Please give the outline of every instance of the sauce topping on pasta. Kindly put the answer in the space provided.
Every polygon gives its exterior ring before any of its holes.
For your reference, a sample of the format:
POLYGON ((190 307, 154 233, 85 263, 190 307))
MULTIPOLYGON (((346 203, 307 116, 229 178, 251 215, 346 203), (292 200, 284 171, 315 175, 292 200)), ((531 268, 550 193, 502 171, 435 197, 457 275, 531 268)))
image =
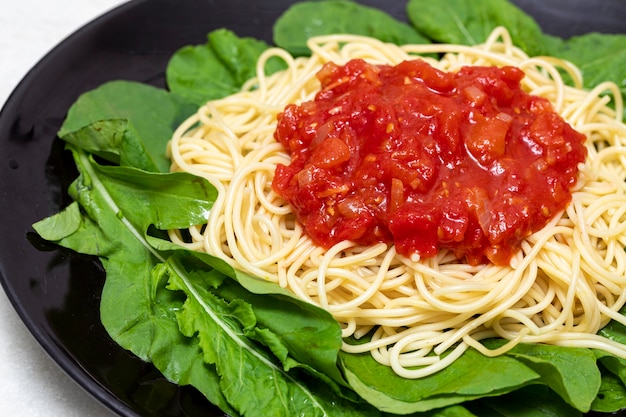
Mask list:
POLYGON ((313 100, 297 105, 288 105, 279 116, 275 137, 291 154, 291 164, 277 166, 272 188, 288 202, 305 231, 316 244, 327 248, 340 241, 349 240, 365 245, 381 242, 393 242, 399 254, 431 257, 444 247, 473 264, 489 261, 500 265, 507 264, 523 238, 540 229, 566 206, 571 198, 570 187, 576 183, 579 163, 585 160, 584 135, 577 132, 558 115, 547 100, 524 92, 519 86, 524 73, 516 67, 465 67, 456 73, 445 73, 420 60, 405 61, 395 66, 370 64, 356 58, 341 66, 328 62, 318 73, 321 89, 313 100))

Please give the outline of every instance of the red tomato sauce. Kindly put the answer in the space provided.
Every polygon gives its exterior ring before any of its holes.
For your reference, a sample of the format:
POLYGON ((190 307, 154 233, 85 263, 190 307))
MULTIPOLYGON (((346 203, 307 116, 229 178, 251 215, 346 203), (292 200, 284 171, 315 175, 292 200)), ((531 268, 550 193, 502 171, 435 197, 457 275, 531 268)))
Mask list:
POLYGON ((394 243, 398 253, 407 256, 418 254, 423 258, 432 257, 445 248, 471 264, 490 262, 506 265, 525 237, 542 228, 569 203, 578 172, 577 165, 586 158, 585 135, 577 132, 555 112, 548 100, 525 93, 519 86, 524 73, 516 67, 465 67, 455 74, 435 69, 423 60, 406 61, 395 66, 369 64, 361 60, 352 60, 342 67, 329 62, 316 74, 322 86, 314 100, 297 105, 288 105, 279 116, 275 137, 291 155, 291 164, 277 166, 272 188, 289 203, 308 236, 318 245, 326 248, 347 239, 365 246, 379 242, 394 243))

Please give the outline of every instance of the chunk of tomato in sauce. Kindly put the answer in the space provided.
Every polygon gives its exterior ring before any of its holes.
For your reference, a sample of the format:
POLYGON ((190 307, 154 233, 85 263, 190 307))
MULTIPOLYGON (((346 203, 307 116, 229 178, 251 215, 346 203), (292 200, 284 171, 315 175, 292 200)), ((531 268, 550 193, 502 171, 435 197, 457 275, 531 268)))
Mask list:
POLYGON ((343 65, 328 63, 317 74, 321 88, 313 101, 288 105, 278 117, 275 138, 291 155, 291 164, 277 166, 272 188, 289 203, 308 236, 318 245, 327 248, 343 240, 350 240, 362 245, 384 242, 395 244, 398 253, 408 256, 432 257, 444 248, 472 264, 487 262, 504 265, 520 247, 523 239, 542 228, 569 203, 578 174, 578 166, 586 157, 585 136, 577 132, 558 115, 547 100, 527 94, 520 85, 525 73, 514 67, 465 67, 455 73, 442 72, 419 58, 395 65, 374 65, 356 58, 343 65))

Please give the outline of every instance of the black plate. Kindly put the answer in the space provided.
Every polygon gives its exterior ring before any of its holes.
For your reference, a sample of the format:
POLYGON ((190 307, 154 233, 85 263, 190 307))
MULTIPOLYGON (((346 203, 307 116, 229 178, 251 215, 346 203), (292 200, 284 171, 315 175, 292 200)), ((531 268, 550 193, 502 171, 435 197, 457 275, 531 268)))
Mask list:
MULTIPOLYGON (((80 93, 111 79, 129 79, 164 87, 163 73, 167 60, 176 49, 187 44, 204 43, 206 32, 219 27, 229 27, 242 36, 253 36, 271 42, 271 25, 292 0, 138 0, 127 4, 90 23, 63 42, 34 67, 13 93, 0 115, 0 270, 0 279, 8 296, 21 318, 37 340, 68 374, 98 399, 122 416, 223 416, 222 412, 209 404, 192 388, 181 388, 168 382, 155 369, 117 346, 108 336, 100 324, 98 308, 104 273, 99 263, 92 258, 75 254, 44 242, 33 233, 31 224, 58 211, 69 202, 65 190, 76 174, 71 160, 55 136, 67 109, 80 93)), ((592 31, 626 32, 626 3, 622 0, 516 0, 519 5, 534 15, 548 33, 566 36, 592 31)), ((404 20, 404 1, 368 0, 363 2, 383 9, 404 20)))

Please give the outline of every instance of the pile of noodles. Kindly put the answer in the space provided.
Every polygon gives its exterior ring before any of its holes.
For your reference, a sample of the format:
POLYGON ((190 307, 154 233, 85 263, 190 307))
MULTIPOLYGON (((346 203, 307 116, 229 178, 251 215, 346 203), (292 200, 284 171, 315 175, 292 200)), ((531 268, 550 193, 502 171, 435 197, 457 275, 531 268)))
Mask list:
POLYGON ((206 103, 175 132, 168 149, 173 168, 207 178, 220 192, 205 226, 192 227, 188 233, 169 231, 173 242, 226 259, 234 267, 287 288, 298 297, 327 309, 341 325, 345 341, 342 348, 348 352, 371 352, 374 358, 405 378, 419 378, 444 368, 472 346, 486 355, 499 355, 520 342, 598 348, 626 359, 626 347, 596 334, 611 318, 625 324, 626 318, 617 311, 626 303, 626 127, 622 122, 623 106, 617 86, 607 83, 585 92, 578 69, 553 57, 528 57, 512 44, 507 30, 498 27, 483 45, 471 47, 456 45, 388 45, 367 37, 338 35, 310 38, 311 57, 294 58, 277 47, 266 51, 258 61, 257 78, 249 81, 238 94, 206 103), (289 164, 289 157, 273 137, 277 115, 288 104, 311 100, 320 87, 315 75, 324 62, 344 63, 356 57, 371 62, 393 64, 424 54, 441 53, 442 59, 423 58, 436 68, 453 72, 466 65, 514 65, 526 72, 521 86, 531 94, 548 98, 557 112, 577 130, 587 136, 588 155, 568 208, 548 225, 525 240, 509 266, 481 265, 474 267, 460 261, 444 250, 429 260, 398 256, 392 245, 378 244, 364 248, 345 241, 327 250, 315 246, 296 223, 290 207, 270 189, 276 164, 289 164), (263 71, 266 60, 278 56, 288 64, 287 70, 268 76, 263 71), (480 341, 495 336, 510 341, 496 350, 488 350, 480 341), (349 338, 372 338, 365 344, 348 344, 349 338), (575 87, 564 85, 562 74, 573 80, 575 87))

